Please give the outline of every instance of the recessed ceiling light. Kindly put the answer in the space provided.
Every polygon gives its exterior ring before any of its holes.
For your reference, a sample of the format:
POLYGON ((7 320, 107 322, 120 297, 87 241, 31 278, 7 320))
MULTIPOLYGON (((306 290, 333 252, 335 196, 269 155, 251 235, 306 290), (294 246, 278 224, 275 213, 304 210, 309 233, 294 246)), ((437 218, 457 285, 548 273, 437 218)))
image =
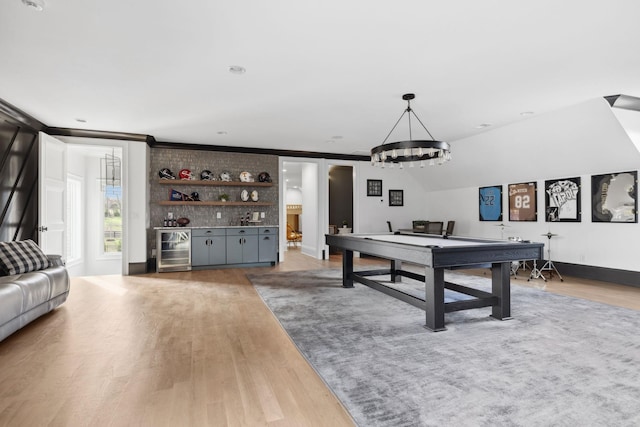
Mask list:
POLYGON ((284 169, 281 171, 286 172, 287 172, 287 169, 284 169))
POLYGON ((43 10, 45 5, 44 0, 22 0, 22 3, 28 7, 36 10, 37 11, 41 11, 43 10))
POLYGON ((86 123, 87 121, 86 119, 80 118, 76 118, 75 120, 80 123, 86 123))
POLYGON ((228 133, 225 131, 218 131, 217 134, 220 135, 225 135, 228 133))
POLYGON ((482 123, 478 125, 474 128, 479 129, 486 128, 492 126, 492 124, 490 123, 482 123))
POLYGON ((237 65, 231 65, 233 66, 229 66, 229 72, 233 74, 243 74, 247 71, 246 70, 244 67, 237 65))
POLYGON ((520 115, 523 116, 533 115, 535 113, 532 111, 523 111, 525 112, 521 112, 520 115))

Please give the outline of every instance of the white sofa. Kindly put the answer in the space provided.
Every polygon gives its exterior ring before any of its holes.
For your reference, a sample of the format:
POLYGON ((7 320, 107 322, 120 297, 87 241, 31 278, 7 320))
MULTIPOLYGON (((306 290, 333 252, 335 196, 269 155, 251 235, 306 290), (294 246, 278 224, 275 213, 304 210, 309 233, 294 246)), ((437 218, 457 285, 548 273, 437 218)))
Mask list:
POLYGON ((49 266, 44 269, 0 277, 0 341, 39 317, 54 309, 65 302, 69 294, 70 282, 69 276, 60 256, 47 255, 49 266))

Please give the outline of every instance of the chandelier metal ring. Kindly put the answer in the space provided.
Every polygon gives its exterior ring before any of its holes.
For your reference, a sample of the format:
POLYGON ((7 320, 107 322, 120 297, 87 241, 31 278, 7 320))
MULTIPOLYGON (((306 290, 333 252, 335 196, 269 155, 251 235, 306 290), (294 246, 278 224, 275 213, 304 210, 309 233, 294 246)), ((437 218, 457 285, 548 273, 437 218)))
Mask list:
POLYGON ((385 163, 392 167, 394 163, 399 163, 402 169, 402 162, 419 162, 421 168, 425 166, 425 160, 429 162, 429 166, 438 163, 439 165, 451 160, 451 155, 450 146, 447 142, 435 140, 426 127, 411 108, 410 101, 415 98, 415 94, 404 94, 402 99, 407 101, 407 107, 393 127, 381 145, 379 145, 371 149, 371 162, 373 166, 381 165, 384 169, 385 163), (392 133, 405 115, 407 113, 409 128, 409 140, 386 143, 392 133), (412 139, 411 118, 411 113, 417 119, 427 133, 433 139, 427 140, 426 139, 416 140, 412 139))

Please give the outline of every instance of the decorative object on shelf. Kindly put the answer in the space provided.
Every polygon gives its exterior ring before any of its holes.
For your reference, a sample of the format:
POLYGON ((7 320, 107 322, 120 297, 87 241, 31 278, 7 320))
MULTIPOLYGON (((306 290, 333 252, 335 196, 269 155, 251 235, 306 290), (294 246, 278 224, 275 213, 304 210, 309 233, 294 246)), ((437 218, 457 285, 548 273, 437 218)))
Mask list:
POLYGON ((342 221, 342 227, 344 228, 348 227, 348 222, 346 219, 342 221))
POLYGON ((229 199, 229 195, 224 193, 219 195, 218 199, 223 202, 227 202, 229 199))
POLYGON ((185 201, 187 196, 183 193, 173 189, 171 189, 170 192, 170 201, 185 201))
POLYGON ((580 176, 574 178, 570 178, 550 180, 545 180, 545 214, 546 222, 581 222, 581 209, 580 176))
POLYGON ((403 190, 389 190, 389 206, 403 206, 403 190))
POLYGON ((240 173, 239 178, 241 182, 254 182, 254 179, 251 173, 247 171, 244 171, 240 173))
POLYGON ((248 201, 250 197, 249 192, 245 189, 244 191, 243 189, 240 196, 242 201, 246 202, 248 201))
POLYGON ((502 185, 495 185, 497 186, 479 187, 479 221, 502 221, 502 185))
POLYGON ((509 208, 509 221, 537 221, 537 182, 525 182, 527 183, 509 184, 508 186, 509 208))
POLYGON ((203 170, 200 175, 202 181, 214 181, 217 179, 213 173, 209 170, 203 170))
POLYGON ((591 176, 592 206, 592 222, 638 223, 638 206, 637 171, 629 171, 627 172, 612 173, 601 175, 595 175, 591 176))
POLYGON ((382 180, 379 180, 367 179, 367 196, 382 196, 382 180))
POLYGON ((177 222, 178 226, 183 227, 189 224, 190 222, 189 218, 183 217, 179 218, 178 217, 177 222))
POLYGON ((371 149, 371 162, 372 166, 380 165, 383 169, 387 164, 391 169, 397 162, 402 170, 403 162, 409 162, 410 167, 414 167, 414 162, 419 162, 419 167, 424 167, 427 160, 430 166, 437 163, 442 164, 451 160, 450 145, 446 142, 435 140, 426 127, 411 108, 410 101, 415 98, 414 94, 409 93, 402 96, 403 100, 407 101, 407 107, 382 143, 382 144, 371 149), (407 113, 409 128, 409 140, 386 143, 402 118, 407 113), (412 139, 411 119, 411 113, 414 116, 427 133, 431 139, 429 140, 416 140, 412 139))
POLYGON ((179 178, 182 180, 189 180, 193 179, 192 172, 188 169, 181 169, 179 173, 179 178))
POLYGON ((269 173, 265 172, 261 172, 258 176, 258 181, 261 182, 266 182, 271 183, 272 181, 271 177, 270 177, 269 173))
POLYGON ((253 190, 250 195, 252 201, 257 202, 259 200, 259 196, 257 191, 255 190, 253 190))
POLYGON ((199 194, 198 192, 192 192, 189 196, 185 196, 188 198, 185 200, 190 201, 200 201, 199 194))
POLYGON ((166 168, 162 168, 159 172, 159 177, 162 179, 176 179, 175 175, 173 173, 170 169, 166 168))
POLYGON ((231 176, 229 172, 225 171, 220 174, 220 180, 224 182, 230 182, 231 180, 231 176))

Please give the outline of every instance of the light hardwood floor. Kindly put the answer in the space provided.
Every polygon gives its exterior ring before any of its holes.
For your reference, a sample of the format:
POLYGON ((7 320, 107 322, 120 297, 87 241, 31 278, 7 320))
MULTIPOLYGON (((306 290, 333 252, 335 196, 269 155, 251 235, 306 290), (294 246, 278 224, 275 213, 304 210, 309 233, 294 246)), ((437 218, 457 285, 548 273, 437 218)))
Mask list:
MULTIPOLYGON (((157 426, 352 426, 352 420, 286 335, 247 279, 244 273, 340 268, 340 256, 323 262, 301 255, 298 250, 289 250, 285 261, 272 268, 230 269, 134 276, 99 276, 73 279, 69 300, 63 306, 0 342, 0 425, 23 426, 119 426, 132 425, 157 426)), ((514 283, 640 310, 640 289, 636 288, 565 277, 565 282, 518 279, 514 283)), ((357 259, 356 264, 377 264, 375 259, 357 259)))

